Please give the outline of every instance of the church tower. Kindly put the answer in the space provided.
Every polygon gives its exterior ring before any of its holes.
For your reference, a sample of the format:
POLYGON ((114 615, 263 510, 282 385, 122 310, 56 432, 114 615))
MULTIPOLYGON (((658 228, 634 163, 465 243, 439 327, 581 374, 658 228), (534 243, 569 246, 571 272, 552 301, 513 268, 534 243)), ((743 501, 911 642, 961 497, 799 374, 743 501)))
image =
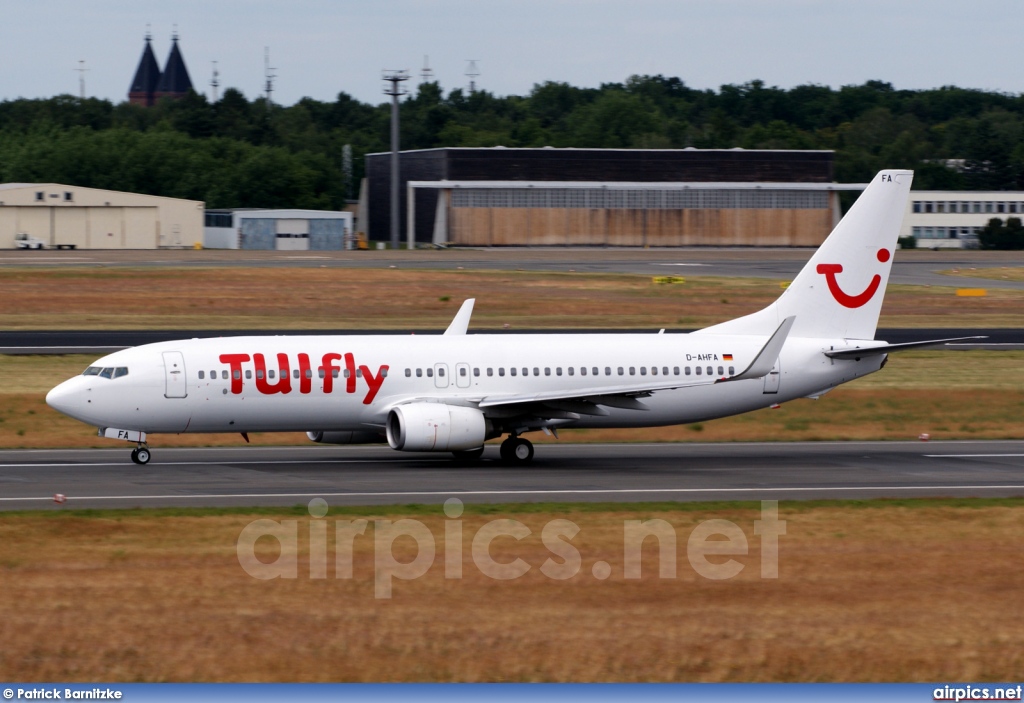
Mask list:
POLYGON ((151 35, 147 32, 145 39, 145 47, 129 91, 129 100, 131 104, 147 106, 152 106, 155 100, 154 94, 161 77, 161 73, 153 52, 151 44, 151 35))
POLYGON ((155 98, 159 99, 164 97, 181 98, 194 89, 178 45, 178 36, 176 32, 172 37, 172 48, 159 81, 155 89, 155 98))
POLYGON ((155 58, 151 44, 151 35, 147 32, 144 50, 129 91, 129 103, 150 107, 154 105, 157 100, 164 97, 176 99, 186 96, 193 87, 178 44, 178 37, 176 31, 172 38, 172 47, 166 64, 162 73, 155 58))

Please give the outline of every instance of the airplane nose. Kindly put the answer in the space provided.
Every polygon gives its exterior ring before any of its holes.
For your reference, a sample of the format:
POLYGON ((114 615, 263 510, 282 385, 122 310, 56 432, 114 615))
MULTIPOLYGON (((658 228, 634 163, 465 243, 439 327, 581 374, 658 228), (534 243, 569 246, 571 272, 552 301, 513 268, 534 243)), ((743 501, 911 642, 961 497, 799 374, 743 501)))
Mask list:
POLYGON ((80 399, 80 393, 74 388, 75 384, 71 381, 65 381, 49 391, 46 396, 45 401, 50 407, 64 414, 72 415, 81 404, 80 399))

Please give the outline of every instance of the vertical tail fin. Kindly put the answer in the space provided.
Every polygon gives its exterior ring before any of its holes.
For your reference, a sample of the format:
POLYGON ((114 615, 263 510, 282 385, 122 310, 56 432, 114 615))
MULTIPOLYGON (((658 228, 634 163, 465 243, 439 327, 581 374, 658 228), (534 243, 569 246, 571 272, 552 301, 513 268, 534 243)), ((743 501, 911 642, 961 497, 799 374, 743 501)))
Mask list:
POLYGON ((874 336, 913 175, 913 171, 888 170, 878 173, 848 212, 782 295, 770 306, 756 313, 701 330, 722 334, 747 334, 770 335, 786 317, 795 316, 796 321, 790 335, 794 337, 869 339, 874 336))

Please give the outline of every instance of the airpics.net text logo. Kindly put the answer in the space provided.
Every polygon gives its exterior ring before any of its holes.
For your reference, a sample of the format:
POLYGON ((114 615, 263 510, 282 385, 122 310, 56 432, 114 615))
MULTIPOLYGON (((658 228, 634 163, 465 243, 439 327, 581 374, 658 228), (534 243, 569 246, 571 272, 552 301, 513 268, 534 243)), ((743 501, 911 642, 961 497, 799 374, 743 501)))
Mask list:
MULTIPOLYGON (((391 599, 394 580, 410 581, 425 576, 434 566, 441 543, 445 579, 463 579, 467 541, 472 564, 483 576, 498 580, 516 580, 536 568, 518 555, 510 557, 508 548, 536 533, 522 521, 506 518, 487 521, 470 534, 463 523, 463 502, 455 497, 444 502, 443 535, 437 537, 425 523, 415 519, 373 519, 372 534, 368 534, 369 519, 334 520, 334 578, 353 579, 357 540, 371 540, 375 599, 391 599), (401 560, 395 551, 397 542, 405 545, 400 554, 407 557, 410 543, 416 546, 412 560, 401 560), (494 557, 495 545, 501 545, 501 559, 494 557)), ((677 578, 679 546, 684 538, 686 559, 696 574, 706 579, 721 580, 737 577, 747 566, 733 558, 751 555, 746 531, 735 522, 724 519, 703 520, 686 533, 662 518, 623 520, 620 575, 626 579, 640 579, 644 569, 644 543, 657 545, 657 572, 661 579, 677 578)), ((257 519, 243 527, 236 544, 238 562, 249 576, 262 580, 299 578, 300 520, 257 519), (272 560, 263 560, 258 555, 257 541, 277 544, 272 560)), ((543 525, 538 533, 547 555, 536 567, 548 579, 567 581, 584 570, 584 555, 572 541, 581 534, 581 526, 569 519, 552 519, 543 525)), ((779 537, 786 534, 786 521, 778 519, 778 501, 761 501, 760 518, 752 521, 752 532, 760 538, 760 578, 779 578, 779 537)), ((328 503, 319 497, 309 502, 308 547, 308 578, 328 579, 328 503)), ((590 564, 590 573, 596 580, 607 580, 616 570, 609 561, 599 560, 590 564)))

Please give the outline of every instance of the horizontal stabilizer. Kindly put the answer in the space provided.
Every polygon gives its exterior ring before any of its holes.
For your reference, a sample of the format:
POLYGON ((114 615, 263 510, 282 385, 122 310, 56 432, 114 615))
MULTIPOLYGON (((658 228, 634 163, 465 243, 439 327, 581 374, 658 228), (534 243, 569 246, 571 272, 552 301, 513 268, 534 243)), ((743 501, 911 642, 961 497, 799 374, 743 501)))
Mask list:
POLYGON ((965 337, 892 344, 883 344, 879 346, 875 346, 860 348, 851 348, 836 350, 824 351, 825 356, 836 359, 858 359, 863 357, 887 354, 891 352, 942 346, 954 342, 973 340, 986 339, 986 336, 970 336, 965 337))
POLYGON ((472 314, 475 302, 475 299, 466 299, 460 309, 444 333, 444 335, 466 335, 468 327, 472 314))
POLYGON ((760 378, 766 376, 774 367, 796 318, 791 316, 786 318, 769 339, 749 366, 739 374, 728 378, 719 379, 717 383, 732 381, 760 378))

